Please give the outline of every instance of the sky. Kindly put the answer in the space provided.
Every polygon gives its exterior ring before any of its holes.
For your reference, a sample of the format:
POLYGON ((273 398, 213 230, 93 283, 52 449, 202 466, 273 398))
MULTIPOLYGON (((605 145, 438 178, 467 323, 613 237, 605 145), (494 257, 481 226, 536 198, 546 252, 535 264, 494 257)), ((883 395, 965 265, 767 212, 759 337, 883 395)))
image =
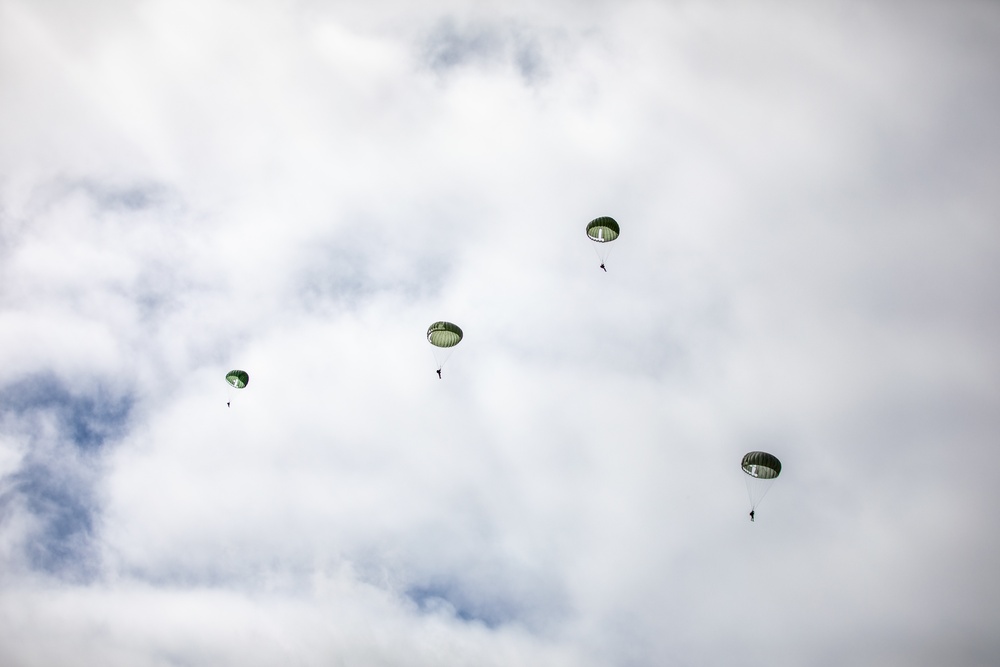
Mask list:
POLYGON ((1000 532, 996 518, 1000 430, 1000 4, 983 0, 895 2, 471 1, 0 0, 0 664, 24 666, 335 665, 339 666, 990 665, 1000 663, 1000 532), (751 522, 741 456, 756 449, 775 454, 784 467, 751 522), (457 323, 466 334, 438 376, 424 333, 438 319, 457 323), (622 227, 603 272, 583 228, 596 216, 613 216, 622 227), (246 389, 230 390, 223 376, 237 367, 250 373, 246 389))

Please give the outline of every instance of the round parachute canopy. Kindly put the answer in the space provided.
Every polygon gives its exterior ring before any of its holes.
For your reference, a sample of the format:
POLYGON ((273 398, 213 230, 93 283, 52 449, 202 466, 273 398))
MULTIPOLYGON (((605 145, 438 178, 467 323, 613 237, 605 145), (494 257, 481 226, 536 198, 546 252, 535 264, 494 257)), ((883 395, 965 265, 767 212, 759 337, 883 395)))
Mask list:
POLYGON ((776 457, 769 453, 758 451, 754 451, 746 454, 743 458, 741 464, 742 470, 746 475, 745 480, 752 511, 760 503, 781 471, 781 463, 776 457))
POLYGON ((587 224, 586 231, 589 238, 593 241, 600 243, 604 243, 613 241, 618 238, 620 231, 619 225, 612 217, 598 217, 587 224))
POLYGON ((452 323, 443 321, 439 321, 431 325, 427 331, 427 339, 433 346, 441 348, 451 348, 458 344, 463 338, 463 332, 458 326, 452 323))
POLYGON ((226 381, 235 388, 240 389, 244 388, 249 383, 249 376, 245 371, 239 370, 231 370, 226 376, 226 381))
POLYGON ((759 451, 746 453, 742 460, 742 468, 745 473, 753 478, 762 479, 774 479, 780 474, 781 468, 781 462, 774 456, 768 453, 759 451))

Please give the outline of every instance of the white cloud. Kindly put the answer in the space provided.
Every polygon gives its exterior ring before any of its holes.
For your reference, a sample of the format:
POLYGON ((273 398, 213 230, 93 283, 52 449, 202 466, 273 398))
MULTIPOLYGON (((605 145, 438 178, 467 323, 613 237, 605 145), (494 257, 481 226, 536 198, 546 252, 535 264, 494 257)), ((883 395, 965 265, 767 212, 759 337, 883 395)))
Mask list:
POLYGON ((78 8, 9 1, 0 5, 0 394, 1 661, 16 664, 498 664, 924 664, 989 662, 998 654, 990 513, 997 427, 996 198, 987 175, 996 172, 995 7, 967 1, 955 9, 837 6, 732 8, 721 4, 603 3, 379 5, 149 2, 78 8), (750 525, 738 459, 758 447, 783 459, 783 474, 750 525), (458 322, 466 334, 438 381, 423 331, 438 318, 458 322), (582 228, 599 214, 617 217, 623 234, 602 273, 582 228), (230 392, 221 378, 233 367, 250 372, 248 388, 230 392))

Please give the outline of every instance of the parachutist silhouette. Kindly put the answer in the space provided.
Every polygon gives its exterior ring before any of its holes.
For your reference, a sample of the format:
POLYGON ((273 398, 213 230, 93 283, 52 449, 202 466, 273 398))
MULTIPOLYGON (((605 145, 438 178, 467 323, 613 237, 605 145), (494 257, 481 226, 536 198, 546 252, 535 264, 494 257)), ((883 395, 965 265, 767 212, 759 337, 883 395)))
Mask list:
POLYGON ((600 266, 600 268, 606 272, 608 272, 607 271, 604 264, 602 263, 600 266))
POLYGON ((437 371, 436 371, 439 378, 440 379, 442 379, 442 369, 438 368, 437 371))
POLYGON ((231 402, 227 401, 227 407, 231 407, 230 403, 231 402))
POLYGON ((753 510, 752 509, 750 513, 749 513, 751 521, 752 522, 754 522, 755 511, 753 510))

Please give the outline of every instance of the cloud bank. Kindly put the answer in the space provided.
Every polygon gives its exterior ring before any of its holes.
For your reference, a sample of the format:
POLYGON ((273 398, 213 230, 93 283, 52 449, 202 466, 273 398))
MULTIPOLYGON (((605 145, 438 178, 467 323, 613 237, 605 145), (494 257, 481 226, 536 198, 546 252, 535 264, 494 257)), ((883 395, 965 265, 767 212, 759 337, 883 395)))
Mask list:
POLYGON ((0 1, 0 632, 0 663, 23 665, 329 665, 994 664, 1000 654, 996 532, 991 529, 1000 389, 997 210, 1000 13, 992 3, 844 4, 729 6, 724 3, 324 3, 37 3, 0 1), (754 448, 778 455, 784 470, 751 525, 739 460, 754 448), (458 323, 467 334, 438 378, 423 332, 440 318, 458 323), (583 232, 587 220, 611 214, 623 227, 604 274, 583 232), (250 372, 248 388, 232 393, 222 379, 232 367, 250 372))

